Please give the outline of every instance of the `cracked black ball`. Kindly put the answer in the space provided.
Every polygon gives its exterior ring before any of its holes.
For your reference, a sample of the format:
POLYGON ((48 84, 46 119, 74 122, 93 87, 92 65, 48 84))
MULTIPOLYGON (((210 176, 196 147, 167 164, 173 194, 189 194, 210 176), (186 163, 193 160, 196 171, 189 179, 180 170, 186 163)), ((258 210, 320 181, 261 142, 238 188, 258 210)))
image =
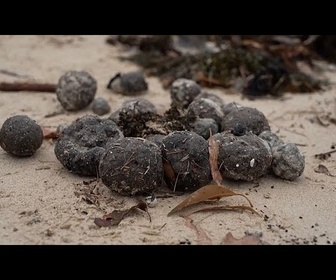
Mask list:
POLYGON ((60 136, 55 143, 54 153, 63 166, 73 173, 83 176, 97 176, 99 162, 101 154, 105 151, 106 145, 108 141, 116 141, 124 136, 116 124, 112 120, 106 119, 101 119, 97 116, 86 115, 76 120, 63 130, 60 136))

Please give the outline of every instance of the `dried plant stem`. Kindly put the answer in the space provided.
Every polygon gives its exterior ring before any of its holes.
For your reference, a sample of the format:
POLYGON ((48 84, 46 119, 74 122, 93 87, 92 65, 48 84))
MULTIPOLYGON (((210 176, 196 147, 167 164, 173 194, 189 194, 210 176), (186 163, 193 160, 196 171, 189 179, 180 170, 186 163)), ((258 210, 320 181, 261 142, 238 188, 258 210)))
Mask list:
POLYGON ((1 83, 0 84, 0 91, 12 92, 23 91, 42 92, 55 93, 57 85, 55 84, 40 83, 32 82, 15 82, 11 83, 3 82, 1 83))

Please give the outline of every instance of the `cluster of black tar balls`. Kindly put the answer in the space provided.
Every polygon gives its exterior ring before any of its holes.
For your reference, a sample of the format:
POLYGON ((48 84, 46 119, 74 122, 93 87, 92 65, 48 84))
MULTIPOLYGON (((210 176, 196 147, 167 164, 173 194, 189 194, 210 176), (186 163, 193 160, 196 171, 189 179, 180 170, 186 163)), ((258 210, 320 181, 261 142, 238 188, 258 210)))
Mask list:
MULTIPOLYGON (((112 190, 125 195, 149 194, 164 184, 173 191, 193 191, 211 182, 212 178, 209 160, 209 139, 211 130, 214 141, 219 144, 218 167, 222 177, 237 180, 253 181, 271 171, 278 177, 288 180, 293 180, 302 175, 305 165, 305 158, 295 144, 283 142, 275 133, 271 132, 269 124, 264 114, 255 108, 241 106, 232 102, 227 104, 218 96, 212 93, 203 92, 197 83, 188 79, 177 79, 170 87, 171 105, 184 112, 187 125, 185 130, 147 135, 146 138, 128 136, 124 136, 123 129, 117 125, 121 113, 136 115, 157 113, 154 104, 142 97, 131 98, 123 103, 120 107, 106 118, 99 117, 109 112, 110 108, 108 102, 101 98, 95 98, 98 82, 86 71, 69 71, 60 77, 56 92, 57 97, 63 108, 69 111, 79 110, 90 105, 94 114, 83 116, 63 128, 54 148, 55 155, 62 165, 71 172, 83 176, 98 176, 106 186, 112 190)), ((31 156, 42 146, 43 134, 41 127, 29 117, 24 115, 9 117, 3 124, 0 131, 0 145, 7 153, 19 157, 31 156)), ((129 96, 147 90, 147 84, 140 72, 132 72, 127 74, 117 74, 110 82, 107 88, 129 96)))

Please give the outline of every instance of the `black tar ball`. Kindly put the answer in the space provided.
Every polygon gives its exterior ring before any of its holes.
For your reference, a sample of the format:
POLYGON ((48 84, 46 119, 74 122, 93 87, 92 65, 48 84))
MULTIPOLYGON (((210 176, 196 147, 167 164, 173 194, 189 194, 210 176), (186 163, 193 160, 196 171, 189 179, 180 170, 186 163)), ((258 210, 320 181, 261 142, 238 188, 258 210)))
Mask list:
POLYGON ((203 137, 194 132, 188 131, 176 131, 170 133, 162 139, 162 152, 165 176, 168 187, 174 191, 193 191, 207 184, 212 180, 210 166, 209 162, 208 143, 203 137))
POLYGON ((68 111, 77 111, 82 109, 88 106, 94 99, 97 89, 97 82, 88 72, 84 71, 68 71, 60 77, 57 85, 56 92, 57 97, 63 108, 68 111))
POLYGON ((288 180, 293 180, 297 178, 303 174, 305 167, 305 157, 300 151, 296 145, 292 143, 289 143, 281 145, 276 146, 273 150, 273 156, 272 169, 275 175, 281 178, 288 180))
POLYGON ((272 154, 268 143, 253 133, 249 132, 241 136, 236 136, 229 132, 224 132, 213 135, 213 140, 219 142, 218 166, 222 176, 226 178, 230 178, 236 180, 241 180, 252 181, 266 174, 272 162, 272 154))
POLYGON ((207 98, 201 98, 195 100, 188 105, 186 116, 190 123, 192 123, 198 118, 209 118, 214 119, 216 123, 219 131, 222 131, 222 124, 224 116, 224 115, 221 108, 219 104, 212 100, 207 98))
POLYGON ((204 139, 208 139, 210 136, 210 130, 212 134, 216 134, 218 131, 218 126, 215 120, 211 118, 197 118, 194 122, 190 123, 188 127, 188 130, 192 131, 198 134, 204 138, 204 139))
POLYGON ((242 106, 231 110, 223 119, 222 126, 223 124, 223 130, 233 131, 237 131, 237 123, 241 127, 245 127, 247 132, 251 132, 257 135, 266 130, 270 130, 270 127, 268 121, 263 113, 255 108, 242 106))
POLYGON ((172 105, 174 105, 179 108, 184 109, 182 108, 187 108, 192 101, 201 93, 201 87, 195 81, 188 79, 180 78, 175 80, 172 84, 170 88, 170 94, 172 102, 172 105))
POLYGON ((143 73, 139 71, 132 71, 134 72, 122 73, 124 74, 119 73, 112 78, 107 86, 107 88, 124 95, 129 95, 129 96, 138 94, 143 92, 147 90, 148 88, 148 84, 146 81, 143 73))
POLYGON ((107 144, 108 147, 101 157, 99 167, 99 173, 103 183, 112 190, 124 195, 150 194, 161 185, 163 178, 163 170, 161 152, 160 148, 154 143, 146 139, 135 137, 127 137, 107 144))
POLYGON ((8 153, 15 156, 20 157, 26 157, 31 156, 41 147, 43 140, 43 132, 41 127, 34 120, 29 117, 25 115, 17 115, 7 119, 3 124, 0 131, 0 146, 8 153))
POLYGON ((57 158, 61 163, 65 167, 71 172, 84 176, 97 176, 99 162, 101 154, 105 151, 107 141, 117 140, 124 136, 118 127, 112 120, 106 119, 101 119, 97 116, 89 116, 84 116, 78 119, 65 128, 55 144, 54 152, 57 158))

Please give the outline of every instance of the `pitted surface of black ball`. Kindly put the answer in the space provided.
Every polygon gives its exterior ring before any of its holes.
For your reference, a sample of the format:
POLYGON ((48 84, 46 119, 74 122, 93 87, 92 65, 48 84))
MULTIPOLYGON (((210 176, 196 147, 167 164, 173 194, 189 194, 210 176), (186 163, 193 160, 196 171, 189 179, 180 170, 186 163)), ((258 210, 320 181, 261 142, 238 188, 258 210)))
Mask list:
POLYGON ((223 130, 234 131, 236 126, 238 125, 245 127, 247 132, 251 132, 257 135, 266 130, 270 130, 270 127, 268 121, 265 116, 262 112, 255 108, 242 106, 235 109, 233 108, 223 119, 222 126, 223 124, 223 130))
POLYGON ((227 131, 226 132, 218 133, 213 136, 213 139, 219 143, 219 149, 218 162, 219 170, 223 177, 238 180, 252 181, 266 174, 272 162, 272 155, 271 150, 267 142, 250 132, 248 132, 241 136, 236 136, 227 131))
POLYGON ((277 146, 273 150, 273 156, 272 169, 275 175, 283 179, 289 180, 293 180, 299 177, 303 174, 305 167, 305 156, 301 153, 296 145, 292 143, 289 143, 277 146))
POLYGON ((77 111, 82 109, 88 106, 94 99, 97 89, 97 82, 88 72, 84 71, 68 71, 60 77, 56 88, 56 92, 57 98, 61 104, 64 109, 68 111, 77 111))
POLYGON ((208 143, 203 137, 194 132, 188 131, 176 131, 169 134, 163 138, 162 149, 163 161, 165 172, 165 177, 168 187, 173 190, 186 191, 193 191, 207 184, 212 180, 209 162, 208 143))
POLYGON ((24 115, 17 115, 9 118, 4 122, 1 128, 0 133, 0 146, 8 153, 15 156, 20 157, 25 157, 32 156, 41 146, 43 142, 43 132, 41 127, 32 119, 28 116, 24 115))
POLYGON ((196 100, 195 100, 188 106, 186 114, 187 119, 192 123, 195 119, 200 118, 211 118, 215 120, 219 131, 222 131, 222 124, 224 116, 224 115, 221 108, 219 104, 218 104, 214 101, 210 99, 205 98, 201 98, 196 100))
POLYGON ((195 81, 188 79, 180 78, 175 80, 172 84, 170 88, 170 94, 172 102, 172 104, 178 107, 183 109, 187 108, 192 101, 201 93, 201 88, 195 81))
POLYGON ((106 119, 101 119, 97 116, 86 115, 78 119, 64 129, 61 135, 56 142, 54 152, 57 158, 61 163, 65 167, 71 172, 84 176, 97 176, 100 157, 105 150, 107 142, 118 140, 124 136, 116 124, 112 120, 106 119))
POLYGON ((99 167, 99 173, 104 184, 112 190, 124 195, 150 194, 161 185, 163 178, 163 170, 161 153, 161 149, 154 143, 146 139, 135 137, 127 137, 107 144, 108 147, 101 157, 99 167))
POLYGON ((94 99, 91 105, 92 112, 100 116, 106 114, 110 112, 111 108, 107 100, 101 97, 98 97, 94 99))
POLYGON ((129 96, 138 94, 148 90, 148 84, 146 81, 143 73, 139 71, 131 71, 133 72, 123 73, 119 73, 114 77, 111 79, 107 87, 108 88, 118 93, 125 95, 129 95, 129 96))

